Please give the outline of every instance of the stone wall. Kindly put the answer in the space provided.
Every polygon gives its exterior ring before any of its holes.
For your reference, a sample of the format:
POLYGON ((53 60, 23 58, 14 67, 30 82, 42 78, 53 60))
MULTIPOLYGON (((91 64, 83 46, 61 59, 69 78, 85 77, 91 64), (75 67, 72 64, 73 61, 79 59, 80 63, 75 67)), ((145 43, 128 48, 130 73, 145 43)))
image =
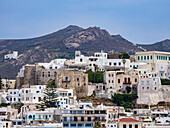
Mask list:
POLYGON ((57 72, 55 80, 56 84, 57 87, 60 88, 69 89, 73 89, 75 95, 76 93, 77 97, 82 97, 87 96, 88 92, 88 75, 83 72, 83 71, 75 69, 59 69, 57 72))
POLYGON ((148 90, 148 92, 144 92, 141 94, 142 93, 138 91, 138 96, 137 103, 140 104, 148 104, 152 105, 156 104, 161 101, 170 102, 170 87, 169 85, 165 86, 167 85, 161 85, 159 89, 157 91, 153 91, 149 92, 148 90))

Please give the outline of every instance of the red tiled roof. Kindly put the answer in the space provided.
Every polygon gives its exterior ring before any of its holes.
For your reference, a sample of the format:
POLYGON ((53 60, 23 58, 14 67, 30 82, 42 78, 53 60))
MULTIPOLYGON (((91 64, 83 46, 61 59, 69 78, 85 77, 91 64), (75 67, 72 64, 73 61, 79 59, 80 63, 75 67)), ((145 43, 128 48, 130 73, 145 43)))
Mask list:
POLYGON ((118 120, 114 120, 113 122, 118 122, 118 120))
POLYGON ((136 120, 132 118, 123 118, 118 121, 120 122, 141 122, 138 120, 136 120))

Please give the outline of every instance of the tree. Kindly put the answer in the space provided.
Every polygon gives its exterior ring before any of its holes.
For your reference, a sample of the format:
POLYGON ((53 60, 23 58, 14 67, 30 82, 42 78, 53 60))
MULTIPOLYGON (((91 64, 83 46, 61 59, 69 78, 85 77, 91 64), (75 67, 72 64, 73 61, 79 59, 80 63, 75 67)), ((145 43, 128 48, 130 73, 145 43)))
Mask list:
POLYGON ((56 102, 57 104, 58 99, 57 101, 58 94, 56 92, 55 80, 49 80, 47 85, 46 86, 46 87, 44 91, 44 99, 42 99, 41 103, 39 108, 41 109, 39 110, 44 110, 46 108, 57 107, 56 102))
POLYGON ((170 80, 168 79, 161 79, 161 84, 164 85, 170 85, 170 80))
POLYGON ((131 92, 131 87, 129 86, 126 87, 126 92, 129 93, 131 92))
POLYGON ((88 71, 84 73, 88 74, 88 81, 94 83, 94 82, 97 83, 103 83, 103 72, 95 72, 95 73, 91 71, 88 71))
POLYGON ((114 97, 113 95, 111 101, 116 104, 118 105, 116 106, 120 106, 120 105, 126 108, 133 108, 134 104, 132 103, 135 103, 137 98, 138 98, 137 94, 136 93, 133 93, 129 94, 114 94, 114 97))
POLYGON ((96 121, 94 125, 94 128, 101 128, 102 126, 100 121, 96 121))
POLYGON ((130 58, 129 54, 125 53, 121 53, 123 54, 119 55, 119 58, 124 59, 129 59, 130 58))

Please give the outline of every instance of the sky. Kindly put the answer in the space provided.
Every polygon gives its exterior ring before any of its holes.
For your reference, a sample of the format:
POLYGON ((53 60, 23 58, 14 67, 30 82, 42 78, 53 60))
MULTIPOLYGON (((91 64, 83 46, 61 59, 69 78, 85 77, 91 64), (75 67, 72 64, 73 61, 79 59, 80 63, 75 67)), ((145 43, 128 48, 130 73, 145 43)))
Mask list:
POLYGON ((96 26, 102 29, 106 29, 111 35, 115 35, 119 34, 126 39, 136 44, 150 44, 161 41, 166 39, 170 39, 170 0, 0 0, 0 39, 20 39, 31 38, 40 36, 54 32, 64 28, 70 25, 76 25, 85 28, 96 26))

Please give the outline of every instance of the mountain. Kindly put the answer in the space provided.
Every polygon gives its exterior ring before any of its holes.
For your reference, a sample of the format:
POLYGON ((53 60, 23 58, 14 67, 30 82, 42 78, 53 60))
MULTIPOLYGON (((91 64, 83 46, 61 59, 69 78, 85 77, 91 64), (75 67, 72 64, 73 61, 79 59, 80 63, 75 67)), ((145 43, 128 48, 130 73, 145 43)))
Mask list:
POLYGON ((166 39, 166 40, 152 44, 147 45, 141 44, 137 44, 137 46, 140 46, 148 51, 165 51, 170 52, 170 39, 166 39))
POLYGON ((140 48, 122 37, 119 35, 111 35, 105 30, 101 29, 98 27, 90 27, 86 29, 84 29, 80 27, 72 25, 69 26, 56 32, 46 35, 39 37, 28 39, 5 40, 0 40, 0 76, 2 76, 2 78, 8 78, 13 79, 16 77, 17 73, 22 66, 26 64, 33 64, 39 62, 48 62, 53 59, 60 58, 72 58, 74 57, 74 53, 76 50, 80 50, 84 55, 91 55, 95 52, 102 50, 106 52, 120 52, 133 53, 136 51, 142 51, 140 48), (18 51, 20 56, 18 60, 10 59, 12 60, 5 60, 3 59, 4 55, 9 53, 13 51, 18 51))

